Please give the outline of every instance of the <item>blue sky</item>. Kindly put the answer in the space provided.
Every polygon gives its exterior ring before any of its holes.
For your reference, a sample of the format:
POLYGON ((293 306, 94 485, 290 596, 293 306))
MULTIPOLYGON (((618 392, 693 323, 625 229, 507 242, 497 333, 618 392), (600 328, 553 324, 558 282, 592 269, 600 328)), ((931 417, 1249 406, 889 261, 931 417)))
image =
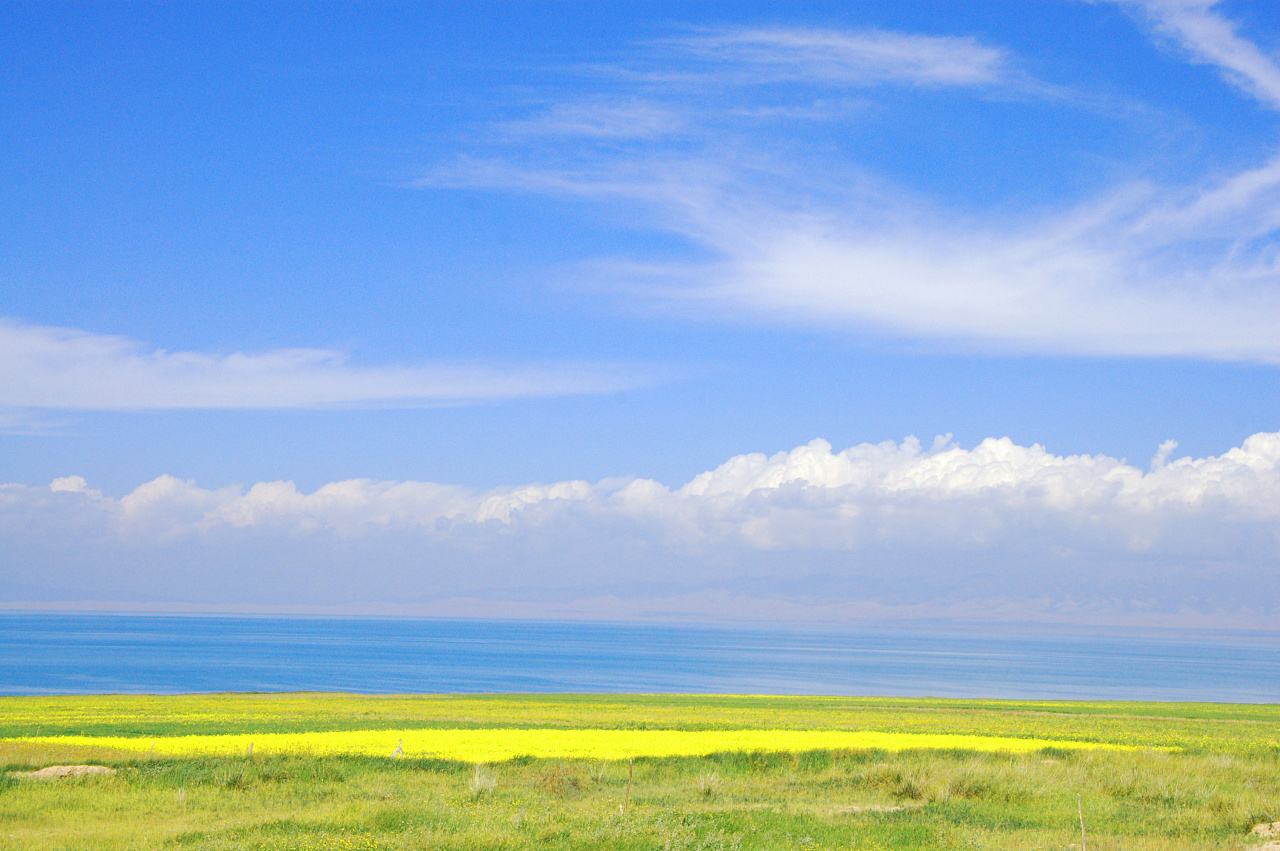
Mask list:
POLYGON ((1156 1, 1125 3, 604 4, 550 3, 256 6, 7 4, 0 12, 0 204, 0 481, 9 482, 0 528, 11 544, 8 602, 342 607, 354 562, 382 554, 390 600, 368 596, 359 607, 489 612, 497 598, 599 614, 602 599, 663 599, 631 614, 724 612, 725 600, 755 599, 762 611, 800 611, 816 597, 872 607, 1052 609, 1064 618, 1098 601, 1029 601, 1049 569, 1117 574, 1103 618, 1156 610, 1229 620, 1248 602, 1204 587, 1277 581, 1277 518, 1252 506, 1280 492, 1264 437, 1280 427, 1280 151, 1280 14, 1270 3, 1156 1), (904 556, 886 519, 850 530, 885 505, 901 476, 918 483, 921 525, 955 497, 930 452, 1009 521, 963 559, 945 544, 904 556), (351 480, 450 486, 459 503, 370 508, 386 495, 360 491, 361 521, 282 496, 268 534, 244 502, 258 483, 288 482, 302 498, 351 480), (725 535, 691 543, 671 528, 707 523, 686 484, 738 456, 794 451, 742 491, 725 535), (588 520, 482 508, 485 500, 582 480, 588 520), (646 591, 583 566, 613 559, 619 536, 633 542, 631 576, 657 562, 722 566, 646 591), (841 449, 919 437, 920 458, 869 463, 879 483, 854 495, 841 449), (284 561, 277 594, 215 579, 229 558, 284 561), (655 480, 682 507, 619 515, 612 499, 629 482, 655 480), (173 480, 158 533, 124 529, 141 486, 173 480), (1148 528, 1161 500, 1184 507, 1205 541, 1148 528), (1027 492, 1055 513, 1046 553, 1027 548, 1027 492), (440 581, 475 557, 494 566, 484 586, 440 581), (1145 476, 1108 509, 1093 499, 1132 471, 1145 476), (309 569, 319 581, 305 601, 285 593, 309 569), (753 511, 795 483, 802 503, 753 511), (1240 551, 1208 546, 1229 527, 1243 536, 1240 551), (1041 473, 1064 465, 1083 477, 1046 485, 1041 473), (797 449, 820 437, 835 449, 814 459, 797 449), (1124 515, 1118 530, 1089 526, 1110 509, 1124 515), (67 529, 96 529, 68 553, 67 529), (537 563, 519 578, 501 565, 537 563))

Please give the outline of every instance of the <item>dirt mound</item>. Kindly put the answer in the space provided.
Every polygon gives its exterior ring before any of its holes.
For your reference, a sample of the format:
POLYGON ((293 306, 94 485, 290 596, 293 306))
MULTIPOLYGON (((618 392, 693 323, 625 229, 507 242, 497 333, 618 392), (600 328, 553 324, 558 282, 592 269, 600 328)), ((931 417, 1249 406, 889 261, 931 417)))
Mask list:
POLYGON ((99 765, 55 765, 32 771, 16 772, 11 772, 12 776, 25 779, 42 780, 67 778, 98 775, 116 775, 116 769, 99 765))

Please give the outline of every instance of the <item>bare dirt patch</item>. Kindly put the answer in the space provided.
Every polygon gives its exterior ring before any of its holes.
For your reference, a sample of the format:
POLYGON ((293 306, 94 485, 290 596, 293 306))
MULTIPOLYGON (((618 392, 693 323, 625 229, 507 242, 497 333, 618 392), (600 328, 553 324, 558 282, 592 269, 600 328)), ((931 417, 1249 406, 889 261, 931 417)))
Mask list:
POLYGON ((1259 846, 1254 846, 1259 851, 1280 851, 1280 821, 1275 822, 1257 824, 1253 827, 1251 832, 1253 835, 1278 841, 1271 841, 1259 846))
POLYGON ((107 766, 95 765, 55 765, 32 771, 21 771, 11 772, 11 776, 22 779, 43 780, 61 779, 88 776, 107 776, 116 774, 116 770, 107 766))
POLYGON ((865 813, 888 813, 901 812, 911 809, 918 809, 918 806, 909 807, 905 805, 881 804, 862 804, 860 805, 847 805, 832 807, 830 812, 835 815, 847 815, 865 813))

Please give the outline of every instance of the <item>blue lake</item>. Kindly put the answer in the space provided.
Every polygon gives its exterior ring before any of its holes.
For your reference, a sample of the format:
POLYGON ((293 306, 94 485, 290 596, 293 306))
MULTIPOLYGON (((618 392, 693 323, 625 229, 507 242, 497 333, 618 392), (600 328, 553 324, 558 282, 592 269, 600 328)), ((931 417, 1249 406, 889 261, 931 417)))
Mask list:
POLYGON ((1189 700, 1280 702, 1280 633, 1171 632, 1020 627, 984 628, 941 625, 898 625, 823 632, 663 625, 459 620, 0 613, 0 694, 315 690, 367 692, 690 692, 1189 700))

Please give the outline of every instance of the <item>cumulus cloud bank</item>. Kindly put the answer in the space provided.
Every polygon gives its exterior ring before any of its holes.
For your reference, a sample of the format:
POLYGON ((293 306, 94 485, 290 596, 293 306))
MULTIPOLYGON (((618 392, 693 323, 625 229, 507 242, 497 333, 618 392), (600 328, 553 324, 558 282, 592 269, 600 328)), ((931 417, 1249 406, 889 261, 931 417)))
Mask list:
POLYGON ((998 605, 1023 616, 1101 617, 1194 616, 1223 624, 1260 624, 1280 613, 1280 433, 1261 433, 1217 457, 1173 458, 1174 443, 1162 444, 1146 470, 1104 455, 1061 456, 1000 437, 964 449, 945 439, 862 444, 838 451, 820 439, 786 452, 737 456, 675 488, 645 478, 562 482, 480 490, 438 483, 347 480, 304 491, 287 481, 213 488, 163 475, 120 497, 104 496, 79 476, 61 477, 48 486, 0 485, 0 532, 27 560, 8 563, 9 581, 36 583, 39 597, 59 599, 55 587, 88 589, 94 600, 124 589, 142 599, 164 599, 170 586, 205 595, 198 602, 268 604, 288 588, 288 600, 335 606, 362 604, 401 605, 459 598, 562 605, 582 598, 612 598, 670 609, 723 596, 792 606, 846 604, 953 613, 969 605, 975 617, 998 605))
POLYGON ((29 421, 15 412, 49 410, 91 410, 313 408, 336 406, 383 406, 436 404, 496 399, 612 392, 641 384, 648 379, 639 369, 604 365, 497 365, 462 363, 356 366, 344 352, 328 349, 288 349, 220 354, 152 348, 127 338, 72 329, 34 325, 0 318, 0 428, 29 421))

